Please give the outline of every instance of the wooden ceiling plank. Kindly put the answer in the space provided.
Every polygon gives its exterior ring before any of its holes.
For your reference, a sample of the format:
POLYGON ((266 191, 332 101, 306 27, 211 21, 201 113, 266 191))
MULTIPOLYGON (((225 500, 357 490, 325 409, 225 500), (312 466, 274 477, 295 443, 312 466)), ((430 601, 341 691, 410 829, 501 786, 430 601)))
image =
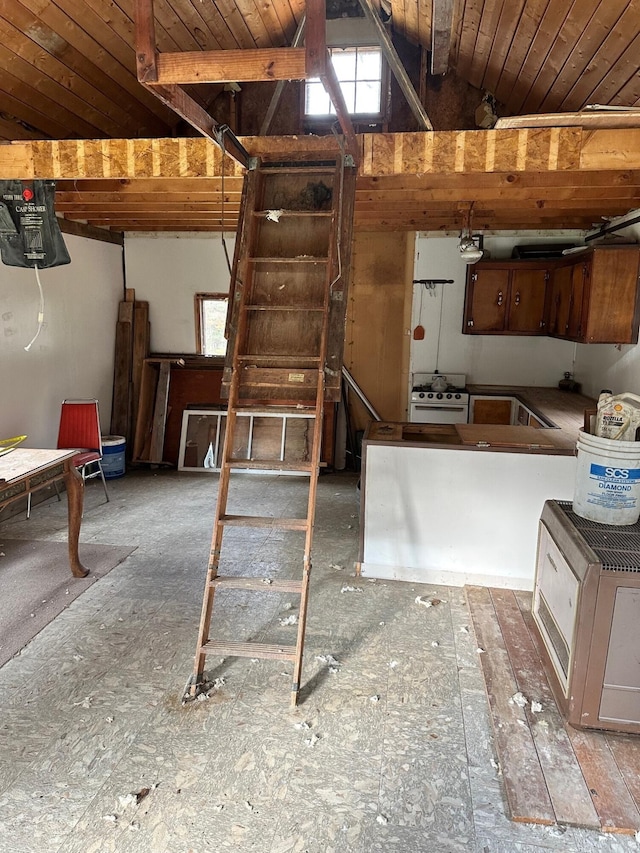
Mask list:
MULTIPOLYGON (((140 88, 130 72, 115 61, 96 43, 87 37, 89 57, 76 47, 75 40, 69 42, 64 36, 77 34, 78 28, 61 14, 57 25, 69 25, 55 31, 46 20, 38 17, 23 3, 15 1, 12 8, 11 22, 23 39, 32 41, 72 71, 74 75, 84 79, 110 101, 109 109, 125 114, 127 118, 123 123, 122 136, 135 133, 134 129, 125 134, 124 129, 128 123, 131 128, 145 128, 143 132, 165 134, 171 125, 157 114, 165 110, 151 111, 140 99, 140 88)), ((54 11, 58 8, 49 3, 46 12, 54 11)))
POLYGON ((431 29, 431 66, 430 70, 432 75, 442 75, 448 71, 449 65, 450 48, 452 36, 453 10, 454 0, 432 0, 431 29))
POLYGON ((175 16, 180 18, 189 32, 191 37, 197 48, 204 50, 210 50, 221 49, 222 46, 215 34, 209 27, 201 12, 201 3, 194 4, 189 0, 184 0, 178 4, 169 2, 173 7, 175 16))
MULTIPOLYGON (((55 4, 73 21, 75 27, 83 30, 105 51, 123 67, 129 70, 134 81, 137 85, 133 22, 120 15, 119 7, 105 6, 105 0, 86 0, 82 10, 82 24, 77 23, 78 9, 77 0, 55 0, 55 4), (102 10, 103 18, 96 10, 102 10)), ((150 107, 153 100, 144 88, 140 87, 140 99, 150 107)), ((154 108, 160 110, 160 115, 165 114, 165 109, 158 101, 154 108)), ((88 58, 92 56, 89 51, 88 58)))
POLYGON ((256 47, 265 48, 274 47, 273 41, 260 11, 260 0, 228 0, 229 3, 233 3, 237 7, 240 14, 246 22, 250 32, 256 44, 256 47))
POLYGON ((99 135, 123 136, 135 131, 136 125, 131 116, 123 112, 117 107, 97 89, 89 84, 72 70, 34 42, 24 38, 22 33, 4 19, 0 17, 0 38, 5 56, 9 56, 10 67, 20 74, 20 78, 48 96, 56 103, 64 102, 89 123, 100 131, 99 135), (118 118, 112 117, 114 112, 118 118))
POLYGON ((637 57, 640 50, 640 37, 637 23, 640 19, 640 0, 630 0, 622 17, 603 42, 599 49, 588 61, 584 71, 578 78, 558 108, 561 112, 568 111, 568 104, 585 105, 591 103, 603 103, 595 96, 601 86, 613 81, 622 68, 628 63, 630 73, 627 80, 633 72, 633 61, 631 57, 636 57, 635 66, 637 71, 637 57), (637 42, 635 48, 632 47, 635 40, 637 42))
POLYGON ((50 94, 50 87, 46 83, 46 79, 38 75, 36 71, 13 54, 8 51, 0 43, 0 87, 19 101, 28 89, 29 105, 47 115, 55 115, 57 120, 65 126, 65 137, 74 136, 89 138, 104 135, 98 127, 62 106, 59 96, 50 94))
POLYGON ((540 112, 548 111, 542 105, 550 98, 563 100, 569 89, 565 72, 573 73, 572 64, 580 63, 581 49, 588 34, 592 34, 594 27, 603 38, 603 32, 599 24, 600 20, 608 23, 610 12, 616 20, 622 11, 621 4, 628 0, 607 0, 607 9, 606 13, 600 8, 600 0, 581 0, 574 4, 535 79, 530 90, 521 107, 523 114, 531 111, 540 112))
POLYGON ((492 50, 496 36, 499 21, 505 0, 485 0, 476 39, 474 54, 471 61, 468 79, 470 83, 478 88, 483 88, 483 81, 492 56, 492 50))
MULTIPOLYGON (((65 62, 60 61, 43 47, 30 39, 4 19, 0 17, 0 36, 6 48, 11 49, 38 72, 60 86, 74 96, 77 110, 80 115, 86 114, 91 123, 99 127, 102 131, 114 136, 133 135, 140 129, 140 119, 120 107, 124 94, 120 89, 114 99, 104 95, 102 87, 103 82, 109 87, 109 79, 102 79, 102 75, 91 74, 91 67, 77 62, 78 57, 73 48, 68 47, 64 55, 65 62), (87 70, 95 82, 88 81, 86 75, 87 70), (97 116, 102 117, 98 123, 97 116)), ((166 133, 168 129, 167 125, 154 118, 154 125, 156 130, 166 133)))
MULTIPOLYGON (((68 127, 52 118, 51 113, 44 109, 40 110, 37 103, 32 102, 27 105, 11 94, 12 91, 18 91, 22 89, 21 82, 0 70, 0 87, 2 91, 2 114, 6 117, 10 116, 17 126, 28 132, 31 128, 36 135, 32 138, 44 138, 62 139, 68 132, 68 127)), ((9 139, 15 138, 9 135, 9 139)), ((40 99, 38 103, 42 106, 40 99)), ((8 118, 4 119, 9 122, 8 118)))
MULTIPOLYGON (((237 47, 249 50, 258 47, 258 43, 248 26, 243 14, 233 0, 217 0, 216 7, 221 17, 235 38, 237 47)), ((233 49, 234 45, 229 45, 229 50, 233 49)))
POLYGON ((525 0, 525 4, 497 82, 494 89, 494 94, 498 101, 510 105, 511 94, 516 83, 543 17, 549 4, 550 0, 525 0))
MULTIPOLYGON (((547 6, 537 31, 534 36, 519 74, 509 98, 509 106, 512 113, 519 113, 523 111, 523 105, 536 83, 539 74, 549 61, 557 69, 557 54, 563 49, 559 39, 559 34, 565 35, 567 31, 565 27, 568 18, 576 4, 575 0, 570 3, 562 3, 552 2, 547 6)), ((540 91, 539 86, 536 91, 540 91)))
MULTIPOLYGON (((393 31, 397 33, 396 23, 396 19, 402 16, 403 26, 400 32, 407 40, 415 44, 421 43, 421 18, 424 16, 430 23, 430 0, 402 0, 402 6, 400 15, 394 11, 392 6, 392 19, 391 17, 393 31)), ((430 38, 425 44, 430 44, 430 38)))
POLYGON ((158 55, 158 84, 191 84, 236 81, 268 81, 298 79, 305 79, 305 50, 301 48, 263 48, 252 50, 230 50, 207 52, 164 53, 158 55))
POLYGON ((382 51, 399 86, 420 128, 424 130, 433 130, 433 126, 413 86, 389 36, 370 0, 359 0, 360 5, 364 12, 366 17, 373 26, 378 36, 382 51))
POLYGON ((497 24, 490 57, 483 78, 483 88, 494 95, 509 52, 513 44, 514 38, 520 24, 526 0, 510 0, 503 4, 497 24))
POLYGON ((473 60, 476 46, 476 38, 480 25, 482 14, 483 0, 463 0, 464 8, 462 13, 458 51, 455 69, 457 74, 463 79, 470 82, 471 65, 473 60))
POLYGON ((219 10, 216 3, 211 2, 207 3, 204 2, 199 4, 198 10, 203 19, 214 36, 217 42, 219 49, 232 49, 240 46, 240 43, 219 10))
MULTIPOLYGON (((627 44, 631 37, 630 33, 631 17, 626 18, 628 22, 625 26, 624 16, 629 7, 629 0, 607 0, 607 3, 600 3, 584 31, 579 35, 565 63, 538 109, 542 112, 558 111, 561 103, 566 102, 577 81, 593 76, 588 69, 592 71, 597 67, 596 56, 601 55, 603 59, 610 53, 602 48, 607 41, 611 44, 610 36, 622 26, 626 28, 627 44)), ((567 112, 571 109, 580 109, 585 103, 573 101, 573 106, 567 106, 567 112)), ((640 20, 637 9, 633 18, 637 24, 640 20)), ((608 67, 605 63, 602 72, 608 67)))
POLYGON ((640 34, 638 34, 617 62, 615 68, 599 86, 591 93, 590 102, 601 104, 620 103, 634 105, 635 99, 632 94, 628 95, 625 91, 628 86, 634 84, 638 76, 638 57, 640 50, 640 34))
POLYGON ((27 125, 22 123, 14 116, 4 112, 0 114, 0 140, 27 140, 41 138, 42 133, 32 129, 27 125), (2 117, 6 114, 6 118, 2 117))
POLYGON ((306 0, 306 20, 304 37, 305 51, 305 78, 318 78, 325 73, 328 60, 326 40, 326 5, 325 0, 306 0))

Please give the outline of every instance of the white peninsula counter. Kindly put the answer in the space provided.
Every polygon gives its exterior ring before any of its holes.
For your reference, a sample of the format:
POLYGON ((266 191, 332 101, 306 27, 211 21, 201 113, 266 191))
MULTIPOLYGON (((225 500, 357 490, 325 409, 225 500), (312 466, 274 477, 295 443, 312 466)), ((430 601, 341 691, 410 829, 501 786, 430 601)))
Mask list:
POLYGON ((477 584, 523 589, 533 588, 538 522, 545 500, 573 500, 576 460, 568 431, 513 426, 447 425, 375 423, 371 424, 364 437, 361 488, 361 532, 360 567, 361 576, 452 585, 477 584))

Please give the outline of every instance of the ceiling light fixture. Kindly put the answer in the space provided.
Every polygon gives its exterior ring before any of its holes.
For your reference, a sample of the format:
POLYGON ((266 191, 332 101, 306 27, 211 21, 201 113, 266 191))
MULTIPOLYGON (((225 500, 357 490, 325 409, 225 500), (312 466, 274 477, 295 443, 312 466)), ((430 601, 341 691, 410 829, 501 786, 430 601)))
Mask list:
POLYGON ((472 235, 471 225, 473 201, 465 212, 465 218, 458 247, 461 259, 467 264, 473 264, 480 260, 484 255, 482 244, 483 239, 482 235, 472 235))

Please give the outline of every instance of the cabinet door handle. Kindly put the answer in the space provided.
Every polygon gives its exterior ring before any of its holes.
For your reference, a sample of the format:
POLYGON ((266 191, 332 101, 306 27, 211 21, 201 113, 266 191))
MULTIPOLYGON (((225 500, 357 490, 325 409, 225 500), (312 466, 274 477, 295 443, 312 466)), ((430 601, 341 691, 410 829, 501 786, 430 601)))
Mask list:
POLYGON ((547 558, 551 566, 556 573, 558 573, 558 569, 554 561, 551 556, 547 552, 547 558))
POLYGON ((503 293, 500 289, 500 291, 498 291, 497 300, 497 305, 500 306, 503 304, 503 293))
POLYGON ((521 300, 521 296, 519 291, 517 291, 515 295, 515 305, 518 306, 520 305, 521 300))

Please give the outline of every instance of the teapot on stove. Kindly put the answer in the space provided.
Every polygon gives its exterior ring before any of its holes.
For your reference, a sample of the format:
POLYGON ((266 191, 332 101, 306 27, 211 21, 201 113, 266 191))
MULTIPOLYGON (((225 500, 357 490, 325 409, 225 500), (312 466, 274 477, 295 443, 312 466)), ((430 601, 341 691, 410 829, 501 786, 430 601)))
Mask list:
POLYGON ((448 383, 446 377, 438 375, 433 380, 431 383, 431 390, 435 392, 441 392, 446 391, 448 387, 448 383))

